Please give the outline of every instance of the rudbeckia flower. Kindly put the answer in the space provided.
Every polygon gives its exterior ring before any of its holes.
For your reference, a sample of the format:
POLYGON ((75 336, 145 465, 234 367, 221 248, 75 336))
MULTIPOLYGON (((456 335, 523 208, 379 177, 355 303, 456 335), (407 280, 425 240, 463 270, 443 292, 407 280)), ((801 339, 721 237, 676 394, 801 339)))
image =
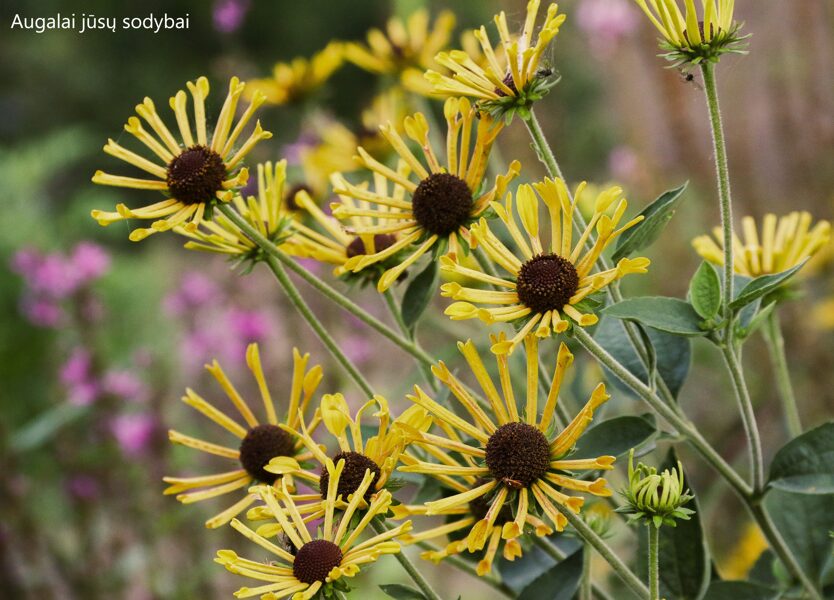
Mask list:
POLYGON ((249 81, 247 95, 251 97, 255 94, 263 94, 267 103, 273 105, 283 105, 298 102, 307 98, 322 87, 331 76, 342 66, 344 57, 343 44, 339 42, 331 42, 322 50, 314 55, 309 59, 301 57, 296 58, 289 63, 279 62, 274 65, 271 77, 249 81))

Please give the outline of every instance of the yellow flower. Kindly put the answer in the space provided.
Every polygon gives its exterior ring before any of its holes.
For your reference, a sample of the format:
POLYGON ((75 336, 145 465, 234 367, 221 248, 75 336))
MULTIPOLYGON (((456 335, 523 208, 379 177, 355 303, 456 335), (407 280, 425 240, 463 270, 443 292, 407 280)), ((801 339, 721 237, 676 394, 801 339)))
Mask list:
POLYGON ((514 243, 515 250, 511 250, 491 229, 485 220, 472 227, 472 237, 492 260, 508 273, 509 277, 497 277, 463 266, 452 256, 441 259, 441 270, 467 276, 498 289, 475 289, 452 282, 441 285, 441 295, 457 300, 444 311, 453 320, 477 318, 488 324, 496 322, 524 323, 515 336, 494 345, 492 349, 497 353, 509 353, 532 331, 538 337, 548 337, 552 332, 561 333, 569 327, 568 319, 583 327, 595 324, 599 320, 594 313, 583 312, 583 301, 619 278, 632 273, 645 273, 650 262, 647 258, 621 259, 614 268, 600 272, 592 272, 600 255, 620 234, 643 219, 638 217, 619 226, 628 205, 620 187, 611 187, 597 196, 592 217, 578 240, 573 239, 573 216, 586 184, 579 184, 572 202, 563 180, 546 179, 536 184, 518 186, 515 206, 523 231, 519 227, 514 214, 512 194, 508 194, 504 205, 494 202, 493 206, 514 243), (550 239, 546 251, 539 222, 539 198, 546 205, 550 219, 543 229, 550 239), (590 249, 585 246, 595 229, 596 236, 590 249), (613 214, 607 214, 613 204, 613 214))
MULTIPOLYGON (((315 203, 306 192, 302 191, 296 195, 296 204, 311 217, 320 227, 323 233, 309 226, 301 219, 292 221, 289 227, 291 235, 281 248, 295 256, 309 258, 335 266, 333 274, 338 277, 351 276, 352 272, 345 267, 346 263, 355 257, 381 252, 397 242, 398 236, 394 233, 364 234, 359 235, 348 233, 339 220, 324 213, 315 203)), ((347 226, 350 231, 376 228, 384 225, 384 220, 378 217, 357 215, 347 219, 347 226)), ((388 180, 376 174, 374 193, 388 197, 388 180)), ((368 208, 368 203, 363 201, 356 202, 349 196, 341 195, 341 202, 352 209, 368 208)), ((360 277, 378 278, 381 269, 379 263, 359 272, 360 277)), ((389 197, 401 199, 405 196, 405 190, 401 185, 394 183, 389 197)), ((334 181, 334 185, 338 185, 340 181, 334 181)))
POLYGON ((431 26, 428 12, 423 8, 411 14, 405 21, 396 17, 389 19, 385 32, 375 28, 368 31, 367 38, 367 45, 355 42, 345 44, 345 59, 359 67, 372 73, 400 77, 405 70, 412 68, 423 70, 435 65, 434 55, 447 46, 455 25, 455 15, 449 11, 442 11, 431 26))
MULTIPOLYGON (((232 573, 265 582, 257 587, 242 587, 234 593, 236 598, 247 598, 260 595, 263 600, 291 597, 295 600, 308 600, 317 594, 322 587, 326 587, 344 577, 351 578, 360 572, 361 566, 374 562, 383 555, 399 553, 401 547, 394 539, 411 528, 410 521, 360 542, 359 538, 374 517, 386 515, 391 502, 391 494, 385 490, 377 494, 356 524, 351 526, 361 499, 371 483, 371 473, 366 471, 354 496, 337 523, 335 517, 335 497, 332 493, 324 503, 322 533, 313 539, 306 524, 313 518, 303 516, 303 509, 295 503, 284 481, 280 492, 272 487, 260 486, 254 489, 274 516, 273 536, 282 533, 292 547, 273 542, 234 519, 230 525, 249 540, 276 557, 267 562, 252 560, 240 557, 233 550, 219 550, 215 561, 232 573)), ((337 466, 328 460, 327 469, 333 482, 338 482, 345 467, 345 460, 339 460, 337 466)))
POLYGON ((737 34, 740 27, 733 18, 735 0, 702 0, 703 11, 701 17, 696 9, 694 0, 684 0, 685 10, 681 11, 678 0, 634 0, 662 35, 661 48, 671 51, 665 57, 678 63, 687 62, 698 63, 704 60, 714 60, 724 52, 742 53, 742 49, 739 43, 742 39, 737 34))
POLYGON ((271 77, 250 81, 249 86, 252 91, 247 93, 251 96, 262 92, 268 104, 281 105, 298 102, 307 98, 321 87, 343 64, 344 53, 343 44, 339 42, 331 42, 322 50, 314 55, 310 59, 298 57, 287 63, 279 62, 274 65, 271 77))
POLYGON ((232 198, 234 189, 247 184, 248 169, 240 166, 243 159, 259 141, 270 138, 272 134, 262 129, 259 120, 247 140, 238 147, 238 139, 256 110, 264 101, 263 95, 255 94, 236 126, 232 128, 238 101, 246 85, 235 78, 231 79, 228 93, 209 143, 206 119, 205 100, 209 92, 209 82, 204 76, 195 81, 186 84, 193 98, 195 132, 191 129, 187 109, 188 100, 185 91, 180 90, 169 102, 177 121, 181 142, 175 138, 157 113, 153 101, 147 97, 136 108, 137 114, 149 125, 155 136, 145 129, 137 116, 129 118, 125 128, 162 161, 162 165, 140 156, 109 139, 104 151, 156 177, 152 180, 113 175, 98 170, 91 180, 99 184, 121 187, 156 190, 170 196, 164 200, 141 208, 131 209, 123 204, 117 205, 116 212, 93 210, 90 215, 104 226, 128 218, 155 219, 150 228, 132 230, 129 238, 136 242, 158 231, 165 231, 180 225, 194 231, 216 202, 229 202, 232 198))
MULTIPOLYGON (((282 427, 286 432, 294 435, 306 447, 312 459, 320 465, 319 473, 313 472, 291 457, 286 456, 278 457, 265 467, 266 471, 282 475, 291 475, 298 479, 307 481, 317 486, 321 493, 303 496, 304 500, 311 501, 309 506, 320 505, 332 495, 335 502, 346 503, 360 486, 367 471, 372 472, 372 481, 367 490, 366 501, 381 492, 388 482, 391 475, 407 442, 400 427, 405 423, 411 428, 422 431, 430 427, 430 419, 419 407, 411 407, 391 423, 387 400, 378 395, 366 402, 353 418, 343 394, 324 394, 314 421, 321 420, 326 428, 338 443, 338 453, 330 459, 321 445, 314 441, 309 430, 302 422, 297 430, 289 426, 282 427), (334 492, 335 480, 331 481, 327 463, 345 461, 344 471, 334 492), (376 412, 372 413, 376 427, 376 434, 369 437, 361 422, 364 414, 375 408, 376 412)), ((265 516, 262 510, 253 509, 248 517, 254 520, 265 516)))
MULTIPOLYGON (((265 422, 258 419, 248 404, 231 383, 217 361, 205 366, 218 382, 245 422, 245 427, 189 388, 181 400, 238 438, 238 448, 220 445, 189 436, 174 430, 168 431, 171 442, 236 461, 240 467, 230 471, 195 477, 165 477, 164 481, 170 485, 165 491, 165 495, 176 494, 177 499, 185 505, 245 489, 254 481, 275 485, 281 477, 263 469, 276 456, 291 457, 296 460, 307 460, 312 457, 300 442, 286 432, 300 426, 312 431, 319 425, 320 419, 314 418, 307 426, 303 421, 308 405, 322 378, 322 369, 317 364, 308 369, 309 354, 302 355, 293 349, 294 368, 286 417, 279 417, 264 377, 257 343, 247 347, 246 362, 257 383, 267 416, 265 422)), ((232 505, 207 521, 205 527, 214 528, 226 523, 253 503, 256 497, 249 492, 232 505)))
POLYGON ((369 107, 361 115, 361 130, 354 131, 335 119, 319 117, 312 121, 312 130, 320 140, 318 144, 301 152, 301 161, 306 180, 313 189, 322 190, 327 187, 331 174, 335 172, 351 172, 362 167, 354 159, 357 146, 361 146, 373 154, 381 154, 391 149, 380 132, 380 126, 390 123, 401 124, 406 115, 406 102, 401 89, 393 88, 376 96, 369 107))
POLYGON ((597 386, 586 404, 572 422, 559 432, 554 431, 554 415, 560 388, 573 357, 565 344, 560 344, 553 380, 540 416, 537 339, 531 336, 526 339, 527 363, 523 414, 519 415, 507 355, 497 356, 500 393, 471 340, 458 344, 487 402, 477 400, 465 385, 441 362, 433 368, 434 375, 448 388, 464 410, 461 415, 440 405, 417 387, 410 400, 428 412, 442 431, 438 435, 401 427, 410 433, 412 444, 422 449, 437 462, 425 462, 408 453, 403 454, 401 471, 424 474, 435 478, 452 491, 452 495, 417 506, 407 506, 396 510, 395 515, 419 514, 448 516, 445 525, 404 537, 403 541, 409 543, 440 537, 455 532, 465 533, 465 538, 449 543, 442 551, 426 553, 423 557, 436 560, 458 552, 487 550, 476 569, 482 576, 490 571, 493 560, 503 541, 503 555, 510 560, 521 555, 520 537, 531 531, 540 536, 563 530, 568 521, 557 506, 578 514, 585 498, 570 495, 571 490, 603 497, 612 495, 604 479, 587 480, 574 478, 575 471, 611 470, 615 457, 608 456, 586 459, 570 459, 569 455, 592 419, 594 411, 609 398, 602 383, 597 386))
POLYGON ((729 580, 744 580, 761 555, 769 546, 756 523, 748 522, 743 526, 740 537, 729 553, 719 564, 718 568, 723 578, 729 580))
MULTIPOLYGON (((742 219, 743 240, 734 234, 733 243, 733 253, 734 269, 737 274, 752 277, 783 272, 800 264, 827 244, 830 236, 831 226, 828 221, 820 221, 811 229, 812 217, 808 212, 794 212, 780 218, 773 214, 766 214, 763 220, 760 234, 752 217, 747 216, 742 219)), ((696 252, 706 260, 717 265, 724 265, 723 246, 723 238, 720 228, 715 228, 714 233, 718 243, 707 235, 696 237, 692 243, 696 252)))
POLYGON ((508 184, 519 173, 520 164, 514 160, 506 175, 499 175, 492 186, 482 186, 492 145, 502 126, 487 115, 480 115, 467 99, 449 98, 443 107, 448 127, 446 139, 446 164, 442 165, 429 140, 429 126, 422 112, 406 118, 404 124, 405 133, 421 147, 424 163, 418 159, 392 125, 382 127, 381 132, 401 158, 400 167, 395 171, 375 159, 362 147, 358 147, 359 159, 365 167, 405 189, 408 197, 404 198, 371 192, 367 188, 349 183, 344 177, 338 176, 334 186, 336 193, 374 204, 380 208, 355 207, 344 203, 333 205, 333 215, 341 219, 360 216, 391 220, 391 225, 357 228, 350 232, 360 236, 398 233, 401 237, 397 242, 377 253, 351 258, 344 267, 354 272, 385 260, 406 248, 416 245, 415 250, 397 265, 386 270, 378 282, 379 292, 387 290, 407 268, 434 247, 437 254, 447 250, 453 254, 461 251, 461 241, 468 243, 469 225, 485 211, 492 199, 503 194, 508 184))
POLYGON ((500 37, 500 44, 506 61, 500 61, 484 27, 473 32, 482 48, 487 64, 481 66, 469 52, 458 50, 439 53, 436 58, 437 62, 451 71, 452 75, 445 75, 431 70, 424 76, 432 83, 434 92, 446 95, 469 96, 485 101, 508 106, 520 104, 527 105, 543 96, 550 86, 546 81, 551 74, 548 69, 540 69, 543 54, 566 18, 564 14, 558 14, 558 4, 550 4, 542 27, 534 41, 534 30, 541 0, 530 0, 527 6, 526 18, 521 34, 516 37, 510 33, 506 16, 503 11, 494 18, 500 37))
MULTIPOLYGON (((268 162, 258 165, 258 195, 245 198, 239 195, 235 196, 232 203, 238 214, 268 239, 278 243, 282 240, 291 215, 284 200, 284 190, 286 182, 286 160, 282 160, 277 163, 268 162)), ((182 227, 176 227, 175 232, 192 239, 184 245, 189 249, 211 252, 246 258, 256 258, 260 253, 260 248, 223 214, 218 214, 212 221, 203 221, 198 229, 192 230, 182 227)))

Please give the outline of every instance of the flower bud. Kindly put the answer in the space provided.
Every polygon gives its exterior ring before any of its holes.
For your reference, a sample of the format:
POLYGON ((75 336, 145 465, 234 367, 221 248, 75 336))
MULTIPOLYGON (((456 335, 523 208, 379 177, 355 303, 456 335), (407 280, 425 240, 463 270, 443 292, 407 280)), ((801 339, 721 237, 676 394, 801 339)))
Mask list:
POLYGON ((628 522, 643 520, 647 524, 651 523, 657 528, 664 524, 676 527, 676 519, 688 520, 694 511, 684 507, 693 497, 684 486, 684 477, 681 463, 678 460, 677 467, 659 472, 656 468, 639 463, 634 467, 634 449, 630 451, 628 473, 629 485, 621 492, 628 502, 617 511, 632 515, 628 522))

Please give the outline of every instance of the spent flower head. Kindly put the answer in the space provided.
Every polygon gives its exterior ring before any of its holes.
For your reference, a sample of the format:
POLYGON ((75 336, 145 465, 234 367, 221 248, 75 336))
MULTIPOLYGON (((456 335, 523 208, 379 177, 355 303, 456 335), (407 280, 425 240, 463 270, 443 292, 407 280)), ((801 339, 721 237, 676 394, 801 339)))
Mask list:
POLYGON ((693 66, 705 61, 715 62, 725 53, 746 54, 746 37, 739 34, 742 24, 736 22, 733 18, 735 0, 701 0, 702 12, 699 16, 694 0, 683 0, 685 7, 683 12, 679 5, 680 0, 634 0, 661 34, 660 48, 666 52, 662 56, 677 66, 693 66))
POLYGON ((679 460, 676 468, 666 469, 659 473, 656 468, 640 463, 634 466, 634 448, 629 453, 628 486, 620 492, 627 499, 627 504, 619 508, 618 512, 630 514, 629 522, 642 521, 659 529, 663 524, 675 527, 677 519, 689 520, 694 511, 684 507, 694 497, 685 489, 683 469, 679 460))

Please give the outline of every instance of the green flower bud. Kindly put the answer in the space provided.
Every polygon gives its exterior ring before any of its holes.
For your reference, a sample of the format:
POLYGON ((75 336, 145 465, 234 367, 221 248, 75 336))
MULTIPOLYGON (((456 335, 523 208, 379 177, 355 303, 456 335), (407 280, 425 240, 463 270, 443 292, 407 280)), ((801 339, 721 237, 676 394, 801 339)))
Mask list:
POLYGON ((629 486, 620 492, 626 498, 627 504, 617 511, 631 515, 629 522, 643 521, 647 524, 652 524, 657 528, 664 524, 676 527, 676 519, 688 520, 694 511, 684 507, 693 497, 685 488, 682 465, 679 461, 676 467, 659 473, 657 469, 641 463, 634 466, 634 449, 630 451, 628 472, 629 486))

